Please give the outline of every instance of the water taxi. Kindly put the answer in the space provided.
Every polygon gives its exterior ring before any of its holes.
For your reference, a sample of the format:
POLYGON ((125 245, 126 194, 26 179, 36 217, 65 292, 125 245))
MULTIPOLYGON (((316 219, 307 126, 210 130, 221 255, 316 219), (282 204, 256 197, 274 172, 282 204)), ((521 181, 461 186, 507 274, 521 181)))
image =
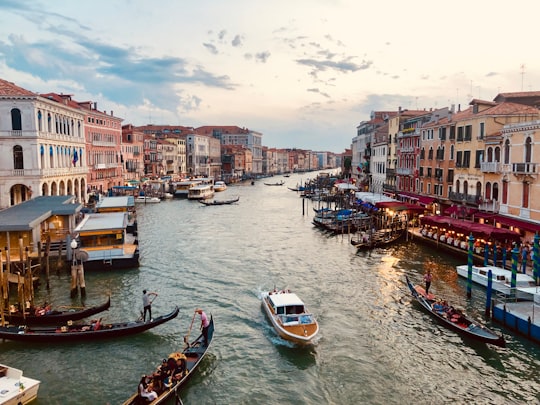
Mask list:
POLYGON ((161 201, 162 200, 158 197, 154 197, 142 195, 135 197, 135 203, 150 204, 156 203, 160 203, 161 201))
POLYGON ((173 197, 176 198, 187 198, 188 196, 189 189, 198 185, 202 183, 202 180, 193 179, 191 180, 185 180, 177 182, 174 182, 172 185, 174 191, 173 193, 173 197))
POLYGON ((12 405, 27 404, 36 399, 37 397, 40 381, 23 376, 23 372, 18 369, 1 364, 0 365, 0 405, 12 405))
POLYGON ((274 328, 279 335, 284 339, 300 345, 310 344, 317 335, 319 331, 319 325, 313 314, 308 311, 303 302, 296 294, 286 290, 279 290, 275 289, 262 295, 262 305, 274 328))
POLYGON ((225 182, 223 181, 216 181, 214 185, 214 191, 217 192, 221 192, 226 190, 227 188, 227 186, 225 182))

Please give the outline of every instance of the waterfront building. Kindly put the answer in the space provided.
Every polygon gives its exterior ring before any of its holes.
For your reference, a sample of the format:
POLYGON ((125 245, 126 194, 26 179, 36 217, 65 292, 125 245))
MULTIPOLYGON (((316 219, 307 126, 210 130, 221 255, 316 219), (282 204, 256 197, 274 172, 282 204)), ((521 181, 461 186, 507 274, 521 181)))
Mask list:
POLYGON ((371 178, 371 191, 375 193, 382 194, 383 190, 383 186, 386 181, 386 169, 388 149, 389 125, 387 120, 385 123, 374 130, 372 140, 370 168, 371 178))
POLYGON ((246 128, 241 128, 237 126, 202 126, 197 128, 196 129, 196 133, 211 136, 220 140, 221 145, 243 145, 251 150, 253 158, 253 174, 263 174, 262 163, 262 133, 257 132, 246 128))
POLYGON ((175 154, 172 158, 173 162, 171 168, 173 172, 167 172, 167 174, 171 175, 175 178, 183 178, 187 175, 186 158, 186 141, 185 136, 181 135, 177 136, 169 136, 163 139, 175 146, 175 154))
POLYGON ((54 95, 39 95, 17 86, 13 83, 0 79, 0 115, 7 118, 0 120, 0 153, 3 157, 0 161, 0 208, 9 207, 38 196, 57 196, 74 195, 79 203, 87 200, 87 178, 88 172, 85 133, 85 111, 67 95, 59 103, 54 95))
POLYGON ((126 184, 138 184, 143 176, 144 178, 144 133, 132 125, 129 124, 122 127, 122 150, 123 174, 124 178, 123 179, 126 184))
POLYGON ((227 182, 235 182, 240 180, 243 178, 252 174, 252 151, 243 145, 222 145, 222 179, 227 182))
POLYGON ((188 175, 190 176, 211 177, 210 168, 211 168, 210 161, 210 149, 211 137, 207 135, 201 135, 195 132, 193 132, 186 135, 186 164, 188 175))
POLYGON ((455 204, 459 204, 476 208, 484 201, 493 200, 500 202, 501 195, 500 191, 502 178, 495 165, 486 164, 482 167, 482 162, 495 161, 500 160, 500 133, 504 125, 538 119, 540 113, 538 109, 527 105, 508 102, 499 103, 475 99, 470 102, 470 107, 462 114, 452 117, 455 124, 455 158, 456 164, 453 189, 448 198, 455 204))
MULTIPOLYGON (((78 104, 85 114, 85 124, 84 128, 87 147, 87 163, 90 169, 88 175, 87 181, 89 190, 102 194, 112 189, 113 186, 119 186, 124 184, 123 175, 121 143, 122 139, 122 119, 114 116, 113 111, 109 114, 105 111, 99 111, 97 108, 97 102, 79 102, 78 104)), ((66 95, 59 95, 51 94, 59 102, 66 100, 71 101, 71 97, 66 95)))
POLYGON ((155 135, 145 135, 143 140, 144 162, 144 172, 145 176, 158 177, 160 173, 163 169, 163 157, 158 148, 158 141, 155 137, 155 135))

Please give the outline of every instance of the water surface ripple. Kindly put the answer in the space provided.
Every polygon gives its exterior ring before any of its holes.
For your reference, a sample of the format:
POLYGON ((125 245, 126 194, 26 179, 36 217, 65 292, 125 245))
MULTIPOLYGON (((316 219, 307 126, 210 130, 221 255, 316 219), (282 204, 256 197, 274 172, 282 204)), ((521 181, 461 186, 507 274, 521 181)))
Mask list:
MULTIPOLYGON (((490 325, 507 336, 508 347, 503 349, 467 341, 436 323, 411 300, 404 282, 405 273, 418 282, 428 265, 434 272, 434 291, 463 306, 478 318, 482 318, 485 295, 483 290, 475 287, 471 301, 466 300, 466 284, 455 275, 454 267, 462 261, 410 241, 388 249, 357 253, 346 236, 328 236, 312 226, 312 202, 303 203, 298 194, 287 189, 304 180, 300 175, 292 175, 283 187, 268 187, 262 183, 232 186, 215 198, 241 195, 239 204, 207 207, 194 201, 174 200, 138 208, 141 268, 125 271, 86 273, 88 304, 100 303, 109 292, 112 298, 112 307, 104 316, 104 322, 137 318, 141 307, 143 288, 159 292, 153 307, 154 314, 163 314, 179 304, 181 310, 179 318, 140 335, 107 341, 71 344, 25 345, 8 341, 0 342, 0 361, 23 369, 26 375, 42 380, 37 404, 119 404, 134 391, 141 374, 150 371, 162 358, 182 345, 196 307, 202 307, 215 318, 216 330, 215 339, 208 356, 181 393, 184 404, 527 404, 540 402, 540 351, 538 346, 511 335, 497 325, 490 325), (260 293, 275 286, 290 288, 298 292, 319 319, 321 331, 315 346, 300 349, 278 338, 261 309, 260 293)), ((78 305, 80 300, 69 298, 69 275, 61 274, 52 276, 50 293, 43 288, 38 291, 38 300, 48 300, 60 305, 78 305)))

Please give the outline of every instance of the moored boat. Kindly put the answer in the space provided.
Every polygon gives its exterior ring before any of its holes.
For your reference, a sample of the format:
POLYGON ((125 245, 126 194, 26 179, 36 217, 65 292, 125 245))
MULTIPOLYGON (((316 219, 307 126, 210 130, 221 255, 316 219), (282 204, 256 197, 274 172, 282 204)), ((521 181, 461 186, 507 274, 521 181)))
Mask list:
POLYGON ((190 200, 200 200, 209 199, 213 197, 214 195, 214 189, 212 184, 202 184, 192 187, 188 190, 188 197, 186 197, 190 200))
POLYGON ((157 197, 154 197, 142 195, 143 196, 137 196, 135 199, 135 203, 149 204, 160 203, 161 201, 161 199, 157 197))
MULTIPOLYGON (((156 399, 150 402, 143 398, 140 391, 141 387, 127 400, 122 405, 152 404, 153 405, 161 404, 174 395, 179 399, 178 392, 180 388, 184 385, 194 372, 206 354, 212 342, 214 333, 214 321, 212 316, 210 316, 207 337, 207 343, 204 345, 204 337, 201 333, 196 339, 191 342, 187 342, 187 337, 184 337, 185 347, 181 350, 176 351, 168 356, 168 362, 172 359, 173 363, 179 359, 185 360, 185 371, 180 379, 176 379, 168 380, 168 384, 164 384, 160 382, 156 382, 155 391, 157 395, 156 399)), ((161 379, 163 372, 158 365, 155 371, 146 375, 151 379, 157 378, 161 379)), ((181 401, 176 402, 181 404, 181 401)))
POLYGON ((150 329, 176 318, 179 312, 179 308, 177 306, 171 313, 155 318, 150 321, 144 322, 140 320, 128 322, 114 323, 106 324, 98 320, 89 324, 74 324, 70 322, 66 326, 43 327, 15 326, 8 326, 0 327, 0 339, 3 339, 26 342, 60 342, 90 340, 119 337, 139 333, 150 329))
POLYGON ((282 338, 301 345, 312 343, 319 331, 319 325, 313 314, 308 311, 303 302, 296 294, 286 290, 275 290, 263 294, 262 299, 262 305, 273 326, 276 331, 282 338))
POLYGON ((23 371, 6 365, 0 364, 0 405, 22 405, 27 404, 36 399, 41 381, 30 378, 23 375, 23 371))
POLYGON ((5 314, 5 320, 11 324, 23 325, 59 325, 71 321, 79 320, 99 313, 109 309, 110 305, 110 296, 107 301, 101 305, 90 307, 84 307, 60 309, 50 309, 45 303, 43 307, 38 307, 32 308, 24 313, 15 310, 15 307, 11 312, 5 314))
MULTIPOLYGON (((492 273, 492 289, 505 295, 514 295, 516 298, 526 300, 533 300, 533 296, 526 290, 522 290, 537 287, 534 278, 527 274, 519 272, 516 273, 516 284, 513 290, 511 283, 512 275, 512 271, 494 266, 480 266, 472 265, 472 281, 477 284, 487 287, 488 283, 488 276, 490 269, 492 273)), ((455 267, 458 275, 465 278, 468 278, 468 265, 459 265, 455 267)))
POLYGON ((414 286, 406 275, 406 281, 409 289, 412 295, 421 306, 431 315, 439 321, 445 326, 457 332, 462 335, 481 342, 488 343, 505 348, 505 342, 504 337, 499 335, 486 327, 468 317, 461 311, 447 304, 446 301, 438 300, 432 293, 426 295, 424 288, 420 286, 414 286))

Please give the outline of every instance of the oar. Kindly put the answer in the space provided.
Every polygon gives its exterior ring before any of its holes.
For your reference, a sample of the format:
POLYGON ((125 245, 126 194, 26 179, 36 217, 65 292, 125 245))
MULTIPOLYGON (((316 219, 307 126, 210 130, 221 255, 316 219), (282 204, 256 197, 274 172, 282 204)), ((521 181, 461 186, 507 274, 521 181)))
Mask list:
POLYGON ((184 342, 186 345, 186 347, 189 347, 190 345, 188 341, 189 336, 191 332, 195 319, 195 318, 197 314, 197 310, 195 310, 190 326, 188 331, 187 335, 184 336, 184 342))

